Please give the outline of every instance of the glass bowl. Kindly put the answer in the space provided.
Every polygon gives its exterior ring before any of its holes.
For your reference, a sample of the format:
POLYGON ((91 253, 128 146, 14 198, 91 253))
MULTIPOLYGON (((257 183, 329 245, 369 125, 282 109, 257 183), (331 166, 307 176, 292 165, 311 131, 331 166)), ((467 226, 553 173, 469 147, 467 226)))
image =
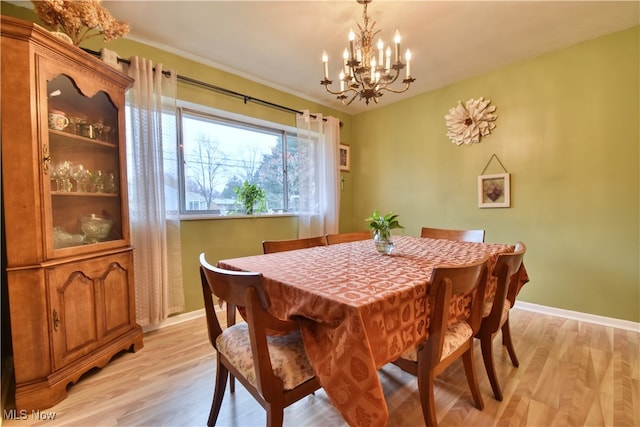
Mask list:
POLYGON ((108 237, 113 225, 113 220, 94 214, 81 217, 81 228, 85 235, 85 243, 95 243, 105 241, 108 237))

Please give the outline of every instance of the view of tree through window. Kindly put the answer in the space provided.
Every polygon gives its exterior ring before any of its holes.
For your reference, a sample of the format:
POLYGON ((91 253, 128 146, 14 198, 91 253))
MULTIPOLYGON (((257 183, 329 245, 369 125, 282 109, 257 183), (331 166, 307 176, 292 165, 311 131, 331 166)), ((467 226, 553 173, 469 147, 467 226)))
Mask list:
POLYGON ((238 203, 236 189, 246 183, 256 185, 264 191, 266 198, 264 213, 292 212, 296 210, 298 195, 297 143, 294 135, 283 130, 234 121, 182 108, 181 115, 183 169, 184 185, 182 206, 185 213, 207 213, 225 215, 244 212, 242 203, 238 203))

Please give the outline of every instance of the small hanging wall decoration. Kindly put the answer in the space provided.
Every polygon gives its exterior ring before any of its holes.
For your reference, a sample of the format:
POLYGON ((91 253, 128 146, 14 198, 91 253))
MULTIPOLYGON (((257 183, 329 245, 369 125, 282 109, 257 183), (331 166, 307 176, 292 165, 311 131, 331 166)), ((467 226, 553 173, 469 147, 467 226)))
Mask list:
POLYGON ((481 97, 477 99, 469 99, 463 104, 460 100, 456 107, 451 108, 445 117, 448 130, 447 135, 453 143, 458 145, 465 144, 479 143, 482 137, 488 136, 495 127, 494 121, 497 119, 497 115, 493 114, 496 110, 496 106, 489 106, 491 101, 481 97))
POLYGON ((478 178, 478 206, 481 208, 493 208, 510 207, 510 175, 504 167, 497 156, 494 153, 478 178), (497 160, 505 173, 489 174, 484 174, 494 157, 497 160))

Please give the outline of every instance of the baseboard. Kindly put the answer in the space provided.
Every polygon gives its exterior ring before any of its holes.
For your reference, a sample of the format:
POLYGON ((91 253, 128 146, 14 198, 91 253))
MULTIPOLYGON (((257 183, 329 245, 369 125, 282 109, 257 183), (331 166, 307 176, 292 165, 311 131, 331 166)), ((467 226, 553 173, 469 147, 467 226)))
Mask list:
POLYGON ((640 323, 619 319, 568 310, 535 304, 516 300, 514 308, 522 309, 523 310, 581 321, 600 325, 610 327, 626 330, 633 332, 640 333, 640 323))
MULTIPOLYGON (((516 300, 515 308, 527 311, 533 312, 596 324, 603 326, 612 327, 630 331, 640 333, 640 323, 619 319, 568 310, 525 302, 516 300)), ((177 324, 205 316, 204 308, 170 317, 159 325, 143 327, 144 333, 177 324)))
POLYGON ((179 314, 168 318, 164 321, 158 325, 147 325, 142 327, 144 333, 150 332, 156 330, 166 327, 179 324, 194 319, 205 316, 205 311, 204 309, 205 308, 193 311, 179 314))

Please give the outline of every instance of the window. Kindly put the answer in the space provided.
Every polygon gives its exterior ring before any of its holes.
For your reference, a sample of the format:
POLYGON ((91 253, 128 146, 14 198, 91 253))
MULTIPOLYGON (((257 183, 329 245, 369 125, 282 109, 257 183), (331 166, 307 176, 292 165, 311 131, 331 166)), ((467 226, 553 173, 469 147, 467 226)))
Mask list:
POLYGON ((296 211, 299 197, 297 189, 297 143, 294 130, 250 122, 227 118, 191 109, 181 108, 179 116, 182 162, 181 211, 186 214, 203 214, 224 215, 245 213, 242 204, 238 203, 236 189, 246 183, 255 184, 264 191, 266 202, 262 208, 256 210, 255 213, 283 213, 296 211))

